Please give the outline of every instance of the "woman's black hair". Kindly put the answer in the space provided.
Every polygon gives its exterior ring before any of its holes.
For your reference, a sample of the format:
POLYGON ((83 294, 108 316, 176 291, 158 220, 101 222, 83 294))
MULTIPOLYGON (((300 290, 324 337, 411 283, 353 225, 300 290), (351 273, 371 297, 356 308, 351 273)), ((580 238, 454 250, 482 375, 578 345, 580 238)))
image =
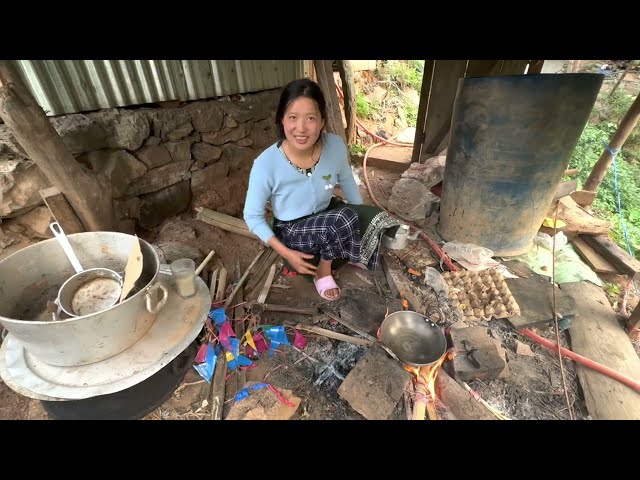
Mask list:
POLYGON ((278 135, 281 140, 285 139, 283 124, 283 120, 286 109, 293 101, 300 97, 306 97, 312 99, 317 103, 322 119, 326 121, 326 102, 323 94, 317 83, 307 78, 295 80, 286 85, 282 91, 278 106, 276 113, 276 117, 275 121, 278 135))

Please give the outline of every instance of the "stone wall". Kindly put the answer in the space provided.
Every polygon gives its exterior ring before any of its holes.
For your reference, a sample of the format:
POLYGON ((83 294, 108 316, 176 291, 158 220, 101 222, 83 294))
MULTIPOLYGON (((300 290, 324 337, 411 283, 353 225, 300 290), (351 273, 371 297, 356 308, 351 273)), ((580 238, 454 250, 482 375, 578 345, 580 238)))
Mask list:
MULTIPOLYGON (((191 102, 181 107, 165 108, 112 109, 84 114, 74 114, 50 118, 52 123, 66 145, 83 166, 109 179, 112 186, 115 207, 121 229, 129 230, 135 223, 144 228, 156 227, 166 218, 195 207, 202 206, 230 215, 241 216, 251 163, 261 151, 276 140, 274 118, 280 89, 213 100, 191 102)), ((19 216, 42 204, 38 190, 51 186, 36 164, 28 159, 5 125, 0 123, 0 218, 19 216)))

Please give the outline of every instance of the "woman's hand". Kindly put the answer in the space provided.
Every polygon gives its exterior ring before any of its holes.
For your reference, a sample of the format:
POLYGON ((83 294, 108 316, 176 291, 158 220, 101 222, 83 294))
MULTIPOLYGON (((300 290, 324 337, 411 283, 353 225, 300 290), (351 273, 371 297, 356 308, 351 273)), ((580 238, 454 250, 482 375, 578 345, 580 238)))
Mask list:
POLYGON ((311 259, 315 256, 312 254, 308 254, 295 250, 289 249, 286 259, 289 263, 298 273, 303 274, 314 274, 317 267, 310 263, 305 260, 307 259, 311 259))

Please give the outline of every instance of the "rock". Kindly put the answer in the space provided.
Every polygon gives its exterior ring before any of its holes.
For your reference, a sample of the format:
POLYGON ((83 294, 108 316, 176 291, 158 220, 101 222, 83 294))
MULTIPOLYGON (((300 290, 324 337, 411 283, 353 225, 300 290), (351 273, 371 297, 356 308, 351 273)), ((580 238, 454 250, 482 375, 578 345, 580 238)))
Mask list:
POLYGON ((141 113, 136 111, 113 109, 103 111, 90 114, 90 116, 96 123, 101 125, 106 134, 106 139, 107 147, 114 149, 124 149, 132 151, 140 148, 149 135, 150 129, 147 117, 141 113))
MULTIPOLYGON (((153 145, 146 145, 132 153, 150 169, 156 168, 168 164, 173 160, 171 155, 165 145, 161 144, 157 144, 153 145)), ((160 140, 155 137, 150 137, 155 139, 160 140)))
POLYGON ((189 113, 193 127, 198 132, 215 132, 220 130, 223 124, 224 116, 224 112, 217 101, 210 101, 208 102, 196 102, 190 106, 189 113))
POLYGON ((93 171, 103 174, 109 179, 112 186, 113 198, 119 198, 125 196, 130 184, 140 178, 144 178, 148 168, 144 164, 131 154, 124 150, 100 150, 87 153, 78 159, 84 163, 88 163, 93 171))
POLYGON ((13 217, 28 211, 38 205, 42 204, 42 199, 39 194, 39 190, 50 187, 50 183, 44 174, 34 162, 27 160, 20 161, 15 159, 0 161, 0 217, 13 217))
POLYGON ((163 166, 150 170, 136 181, 130 185, 127 191, 127 195, 132 196, 137 196, 157 191, 175 184, 181 181, 190 178, 190 169, 192 162, 189 160, 180 162, 173 162, 163 166))
POLYGON ((223 152, 221 148, 202 142, 192 144, 191 150, 193 158, 206 164, 215 162, 221 158, 223 152))
POLYGON ((157 226, 165 219, 176 215, 187 209, 191 200, 191 192, 189 186, 189 181, 185 180, 175 184, 167 188, 145 195, 141 196, 141 202, 139 224, 144 228, 151 228, 157 226))
POLYGON ((158 235, 157 240, 162 242, 173 241, 185 243, 196 239, 196 233, 194 228, 193 228, 187 223, 181 220, 168 220, 162 227, 158 235))
POLYGON ((25 227, 28 235, 34 238, 48 239, 53 237, 53 234, 49 228, 50 224, 55 221, 49 209, 45 206, 39 206, 26 213, 15 218, 16 223, 25 227))
POLYGON ((103 149, 108 147, 107 134, 102 124, 95 121, 89 116, 82 114, 74 114, 55 117, 51 117, 51 122, 55 129, 62 139, 63 142, 73 154, 78 154, 103 149))
POLYGON ((165 142, 165 145, 174 162, 178 162, 191 160, 191 147, 189 141, 185 140, 174 142, 165 142))

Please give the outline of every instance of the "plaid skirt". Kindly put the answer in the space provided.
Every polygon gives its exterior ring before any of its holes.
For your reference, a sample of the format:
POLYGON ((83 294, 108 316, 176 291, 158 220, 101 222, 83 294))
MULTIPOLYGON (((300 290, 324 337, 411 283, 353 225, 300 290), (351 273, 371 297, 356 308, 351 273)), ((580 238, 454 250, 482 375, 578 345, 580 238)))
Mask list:
MULTIPOLYGON (((316 256, 310 262, 317 265, 320 260, 334 260, 343 259, 343 262, 361 263, 371 270, 378 268, 381 235, 388 229, 397 228, 401 223, 379 208, 371 205, 351 205, 334 198, 325 211, 290 221, 274 220, 273 226, 276 237, 289 248, 316 256)), ((334 263, 334 267, 341 266, 334 263)))

